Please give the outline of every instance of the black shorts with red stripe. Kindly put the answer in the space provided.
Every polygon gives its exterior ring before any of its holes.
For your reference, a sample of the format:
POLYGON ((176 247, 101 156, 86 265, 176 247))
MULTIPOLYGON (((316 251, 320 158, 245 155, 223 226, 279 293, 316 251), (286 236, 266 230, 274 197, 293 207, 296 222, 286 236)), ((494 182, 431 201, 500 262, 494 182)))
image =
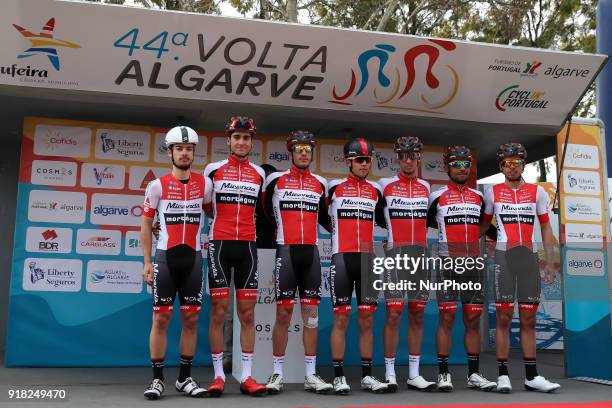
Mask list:
POLYGON ((295 303, 296 291, 299 295, 301 304, 308 304, 319 305, 321 294, 321 267, 318 246, 314 245, 290 244, 292 245, 278 245, 276 251, 275 274, 275 286, 277 305, 283 305, 287 306, 295 303))
POLYGON ((334 311, 336 313, 350 313, 351 309, 352 295, 354 289, 356 296, 359 311, 374 312, 376 308, 379 294, 378 290, 374 289, 374 283, 379 277, 373 273, 373 264, 374 254, 362 252, 345 252, 332 254, 329 279, 330 279, 330 289, 334 311))
POLYGON ((537 310, 540 301, 541 283, 538 254, 532 250, 529 246, 517 246, 505 251, 495 250, 495 265, 494 284, 496 308, 500 310, 514 310, 514 304, 517 300, 520 309, 529 310, 537 310))
POLYGON ((175 296, 178 292, 181 311, 194 312, 199 312, 202 304, 203 288, 202 253, 183 243, 166 250, 156 249, 154 261, 154 272, 152 289, 153 295, 153 309, 155 313, 172 313, 175 296))
POLYGON ((486 276, 486 270, 474 264, 470 267, 459 267, 456 265, 466 265, 462 262, 457 262, 467 258, 440 257, 441 263, 438 265, 445 265, 437 268, 437 273, 436 284, 441 285, 448 284, 449 286, 437 288, 436 293, 439 311, 454 311, 457 307, 457 301, 460 300, 462 304, 463 313, 481 313, 483 309, 485 300, 486 276), (450 265, 455 265, 451 270, 445 267, 450 265), (457 284, 466 288, 464 289, 457 289, 457 284), (455 283, 456 285, 450 286, 451 283, 455 283))
MULTIPOLYGON (((426 285, 431 279, 431 274, 429 269, 425 264, 425 247, 418 245, 405 245, 407 246, 394 247, 386 252, 386 257, 395 259, 398 255, 403 261, 406 257, 416 259, 422 258, 415 270, 403 269, 386 269, 383 276, 385 283, 390 283, 397 284, 403 281, 411 282, 414 289, 398 290, 394 290, 386 289, 384 293, 387 310, 403 310, 404 304, 404 298, 408 298, 408 306, 409 310, 418 311, 424 311, 429 297, 429 291, 426 285)), ((409 265, 414 265, 414 263, 406 263, 409 265)))
POLYGON ((212 300, 225 298, 229 298, 229 288, 232 276, 232 268, 234 272, 234 284, 237 300, 249 300, 256 301, 257 297, 258 284, 257 263, 257 250, 255 241, 231 240, 210 240, 208 247, 208 280, 210 295, 212 300))

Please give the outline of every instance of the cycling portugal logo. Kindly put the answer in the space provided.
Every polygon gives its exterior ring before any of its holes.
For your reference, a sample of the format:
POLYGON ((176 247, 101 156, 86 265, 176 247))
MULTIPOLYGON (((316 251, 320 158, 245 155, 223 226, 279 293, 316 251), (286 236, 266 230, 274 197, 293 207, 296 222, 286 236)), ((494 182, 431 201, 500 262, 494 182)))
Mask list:
POLYGON ((400 63, 393 68, 388 66, 390 58, 397 52, 397 48, 389 44, 377 44, 374 48, 362 52, 357 59, 358 70, 351 68, 350 77, 350 83, 344 92, 338 90, 337 85, 333 86, 331 103, 346 105, 352 105, 357 97, 367 94, 370 88, 372 93, 370 97, 375 103, 374 107, 389 108, 429 113, 442 114, 441 110, 452 102, 456 96, 460 85, 460 79, 458 73, 451 65, 443 64, 440 60, 456 49, 456 45, 450 41, 431 39, 425 44, 417 45, 406 50, 400 63), (427 66, 424 73, 417 68, 417 63, 423 60, 421 56, 426 57, 427 66), (369 61, 378 62, 376 75, 371 75, 370 69, 373 65, 369 61), (377 80, 377 85, 367 86, 377 80))

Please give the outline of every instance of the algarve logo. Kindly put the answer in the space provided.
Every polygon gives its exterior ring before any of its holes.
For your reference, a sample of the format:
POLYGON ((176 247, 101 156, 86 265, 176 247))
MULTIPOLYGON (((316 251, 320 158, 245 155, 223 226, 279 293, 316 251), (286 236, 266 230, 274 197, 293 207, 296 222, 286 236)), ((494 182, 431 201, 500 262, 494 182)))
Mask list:
POLYGON ((29 40, 31 47, 27 49, 17 56, 19 59, 28 58, 37 55, 47 56, 54 68, 58 71, 60 70, 60 62, 57 49, 61 47, 70 48, 81 48, 81 46, 72 42, 54 38, 55 18, 50 18, 38 34, 33 33, 20 25, 14 24, 13 25, 21 34, 25 38, 29 40))

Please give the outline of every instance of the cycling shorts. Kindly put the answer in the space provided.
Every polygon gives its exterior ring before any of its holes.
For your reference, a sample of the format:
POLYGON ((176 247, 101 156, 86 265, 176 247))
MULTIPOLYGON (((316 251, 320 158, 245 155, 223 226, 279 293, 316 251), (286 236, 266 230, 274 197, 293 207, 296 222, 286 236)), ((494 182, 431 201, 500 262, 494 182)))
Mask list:
POLYGON ((200 251, 194 251, 189 245, 181 244, 166 250, 157 249, 154 258, 154 270, 152 290, 153 296, 153 309, 155 313, 171 313, 177 292, 178 292, 181 311, 194 312, 199 312, 202 304, 203 288, 202 255, 200 251))
MULTIPOLYGON (((457 288, 453 286, 444 287, 440 287, 436 290, 436 294, 438 305, 440 311, 454 311, 457 307, 457 300, 461 301, 464 312, 482 312, 485 299, 486 275, 486 270, 475 266, 467 269, 464 265, 462 270, 458 267, 447 269, 438 266, 436 282, 438 285, 442 285, 446 282, 454 282, 467 288, 457 288), (461 273, 457 272, 458 269, 461 273)), ((440 257, 442 265, 449 265, 451 258, 456 266, 458 258, 446 257, 440 257)))
POLYGON ((365 311, 374 312, 376 308, 378 297, 378 291, 374 289, 373 281, 380 278, 373 273, 373 262, 374 254, 370 253, 344 252, 342 253, 336 253, 332 255, 329 278, 334 312, 341 313, 349 313, 351 310, 351 304, 353 289, 355 290, 359 311, 365 311))
POLYGON ((290 244, 292 245, 278 245, 276 250, 275 281, 276 300, 278 305, 290 305, 295 303, 296 292, 299 291, 300 303, 319 305, 321 295, 320 291, 321 285, 321 270, 319 253, 317 245, 290 244))
POLYGON ((257 298, 258 280, 257 269, 257 250, 255 241, 217 240, 210 240, 208 247, 208 281, 211 299, 220 299, 229 297, 229 289, 233 268, 234 274, 234 286, 236 290, 236 298, 239 300, 251 300, 255 301, 257 298))
POLYGON ((506 251, 495 250, 495 263, 494 286, 496 307, 499 309, 514 309, 514 303, 517 299, 520 308, 537 310, 537 306, 540 301, 541 285, 538 254, 533 252, 533 250, 524 246, 518 246, 506 251))
MULTIPOLYGON (((398 283, 404 281, 410 282, 414 289, 396 290, 389 289, 384 291, 386 305, 388 310, 402 310, 404 305, 404 298, 407 297, 408 301, 408 306, 410 310, 424 310, 429 297, 429 290, 422 287, 421 282, 425 283, 430 281, 431 277, 431 273, 425 264, 425 248, 419 245, 408 245, 390 249, 385 253, 388 258, 395 258, 399 254, 401 261, 402 269, 385 269, 384 278, 384 283, 398 283), (406 269, 404 265, 404 255, 414 259, 423 259, 414 271, 406 269)), ((411 261, 408 261, 408 266, 412 266, 411 261)))

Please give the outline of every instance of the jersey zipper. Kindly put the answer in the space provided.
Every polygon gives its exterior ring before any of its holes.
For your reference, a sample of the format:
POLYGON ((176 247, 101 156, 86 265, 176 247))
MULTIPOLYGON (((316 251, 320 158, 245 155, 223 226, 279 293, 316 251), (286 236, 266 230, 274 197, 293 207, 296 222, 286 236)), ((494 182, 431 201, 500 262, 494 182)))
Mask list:
POLYGON ((242 163, 238 162, 238 189, 239 187, 238 194, 237 212, 236 221, 236 240, 238 240, 239 236, 239 217, 241 205, 241 184, 240 186, 241 178, 241 164, 242 163))
POLYGON ((184 203, 183 218, 183 225, 182 242, 184 245, 185 241, 185 237, 186 221, 186 215, 187 195, 187 184, 184 184, 184 200, 183 205, 184 203))
POLYGON ((513 188, 515 203, 516 205, 515 209, 517 216, 517 220, 519 236, 519 242, 521 243, 523 242, 522 237, 522 232, 520 218, 520 213, 518 209, 518 204, 517 190, 519 189, 515 190, 513 188))
POLYGON ((357 252, 361 252, 360 249, 360 221, 361 223, 360 214, 360 209, 361 205, 360 204, 361 194, 360 189, 359 182, 357 182, 358 199, 357 201, 358 205, 357 212, 357 252))
POLYGON ((301 233, 301 244, 304 244, 304 228, 303 211, 303 207, 304 203, 303 198, 304 198, 302 188, 303 190, 302 175, 301 173, 298 177, 299 177, 300 183, 300 192, 302 195, 302 200, 300 209, 301 217, 301 227, 300 225, 301 233))
MULTIPOLYGON (((410 201, 411 217, 411 244, 414 244, 414 209, 414 201, 410 201)), ((412 200, 412 180, 409 180, 409 199, 412 200)))
POLYGON ((466 209, 464 196, 463 195, 463 189, 460 190, 460 195, 462 200, 464 211, 464 219, 465 235, 466 251, 468 248, 468 228, 467 221, 468 213, 466 209))

